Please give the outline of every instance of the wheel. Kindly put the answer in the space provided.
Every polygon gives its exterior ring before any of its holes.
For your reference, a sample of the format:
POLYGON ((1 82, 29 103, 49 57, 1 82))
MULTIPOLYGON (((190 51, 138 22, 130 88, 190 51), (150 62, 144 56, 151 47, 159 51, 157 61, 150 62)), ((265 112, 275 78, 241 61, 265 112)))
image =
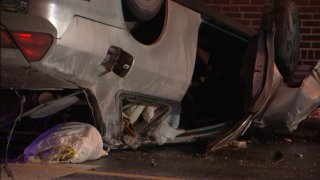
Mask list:
POLYGON ((164 2, 164 0, 122 0, 123 12, 124 12, 125 20, 128 21, 146 21, 151 19, 158 13, 164 2))
POLYGON ((299 13, 297 8, 295 4, 292 0, 276 0, 274 6, 274 13, 276 29, 275 40, 275 62, 279 70, 283 77, 285 82, 289 82, 293 80, 293 76, 295 69, 298 64, 300 57, 300 36, 299 17, 299 13))

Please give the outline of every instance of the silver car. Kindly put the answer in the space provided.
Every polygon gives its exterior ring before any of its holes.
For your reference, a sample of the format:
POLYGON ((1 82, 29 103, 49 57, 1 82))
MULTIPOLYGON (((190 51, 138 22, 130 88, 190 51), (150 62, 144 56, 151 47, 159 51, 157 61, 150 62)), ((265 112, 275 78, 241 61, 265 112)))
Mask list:
MULTIPOLYGON (((159 144, 192 141, 202 138, 220 137, 211 143, 212 150, 218 149, 226 143, 239 137, 253 123, 260 127, 269 127, 268 118, 273 120, 278 117, 277 113, 264 115, 280 86, 287 87, 293 80, 293 73, 299 59, 299 30, 298 11, 293 2, 287 0, 274 2, 267 5, 264 10, 260 30, 250 29, 203 5, 198 1, 166 0, 40 0, 1 0, 1 121, 0 126, 2 135, 15 124, 17 132, 25 131, 38 134, 58 123, 74 121, 90 123, 99 130, 107 147, 114 148, 130 147, 134 149, 145 143, 155 143, 159 144)), ((319 77, 311 76, 317 83, 317 98, 313 99, 306 94, 304 103, 312 103, 304 112, 298 114, 299 118, 294 118, 286 125, 292 130, 307 114, 319 104, 319 77)), ((298 91, 302 87, 288 88, 298 91)), ((314 74, 319 73, 319 68, 314 70, 314 74)), ((287 116, 282 118, 282 122, 286 122, 287 116)), ((294 98, 297 93, 286 98, 294 98)))

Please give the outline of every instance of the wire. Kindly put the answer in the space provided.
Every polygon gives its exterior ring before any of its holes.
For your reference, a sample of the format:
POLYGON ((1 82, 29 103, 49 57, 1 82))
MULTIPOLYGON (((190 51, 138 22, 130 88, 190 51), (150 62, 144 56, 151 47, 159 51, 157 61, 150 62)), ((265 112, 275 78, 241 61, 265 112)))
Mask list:
POLYGON ((4 169, 8 176, 9 178, 10 176, 13 180, 15 179, 13 175, 13 173, 8 164, 8 153, 10 142, 11 141, 14 130, 15 127, 18 121, 20 120, 24 110, 23 106, 24 106, 25 101, 25 97, 20 95, 18 91, 15 90, 16 95, 19 97, 20 101, 20 111, 19 115, 14 121, 14 123, 9 134, 9 135, 6 148, 5 157, 5 163, 3 167, 1 167, 0 177, 1 177, 1 173, 3 169, 4 169))

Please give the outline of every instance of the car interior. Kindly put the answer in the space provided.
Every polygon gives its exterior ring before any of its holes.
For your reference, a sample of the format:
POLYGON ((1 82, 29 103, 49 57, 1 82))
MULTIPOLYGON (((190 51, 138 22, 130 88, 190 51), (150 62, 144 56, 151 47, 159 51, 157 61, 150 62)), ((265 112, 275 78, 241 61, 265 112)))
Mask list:
POLYGON ((243 61, 246 50, 248 44, 248 40, 231 31, 221 28, 213 22, 207 21, 203 21, 200 27, 198 37, 198 48, 193 77, 192 82, 182 102, 182 107, 180 128, 189 129, 204 127, 221 123, 232 120, 236 122, 237 121, 244 117, 244 111, 242 107, 244 98, 243 89, 240 76, 243 65, 243 61), (199 54, 201 51, 205 51, 208 55, 208 60, 203 60, 199 54))

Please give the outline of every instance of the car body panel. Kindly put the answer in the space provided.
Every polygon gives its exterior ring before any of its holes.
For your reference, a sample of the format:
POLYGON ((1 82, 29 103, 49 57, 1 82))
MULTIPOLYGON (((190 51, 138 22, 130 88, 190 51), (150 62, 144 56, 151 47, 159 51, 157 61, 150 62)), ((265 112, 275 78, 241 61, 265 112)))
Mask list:
POLYGON ((320 105, 320 80, 319 76, 320 72, 320 61, 312 71, 303 81, 301 86, 297 88, 290 88, 283 84, 281 86, 275 96, 269 107, 261 119, 257 119, 255 123, 256 126, 260 127, 279 128, 283 129, 283 128, 293 131, 297 129, 299 124, 302 120, 306 119, 309 114, 320 105))
MULTIPOLYGON (((166 1, 164 24, 161 34, 153 43, 147 45, 140 42, 130 33, 130 28, 124 19, 120 0, 92 0, 88 1, 82 0, 75 1, 63 0, 45 0, 41 1, 29 1, 28 13, 1 12, 1 21, 2 29, 9 32, 13 31, 40 32, 47 33, 53 36, 53 43, 46 54, 39 62, 28 62, 18 49, 1 49, 1 89, 43 90, 50 89, 71 89, 73 93, 85 94, 86 99, 95 119, 95 124, 109 147, 117 147, 123 136, 124 124, 122 116, 123 111, 122 102, 127 96, 151 106, 155 102, 166 107, 166 112, 156 120, 165 127, 163 131, 177 129, 180 119, 181 103, 191 84, 195 67, 199 36, 199 30, 202 23, 207 25, 227 35, 231 42, 241 44, 250 45, 252 38, 254 40, 248 48, 248 57, 240 57, 234 61, 247 71, 239 79, 243 80, 245 98, 243 107, 247 113, 235 123, 230 120, 220 124, 185 131, 185 134, 178 135, 181 131, 177 135, 176 141, 170 136, 172 143, 192 140, 203 137, 211 137, 221 132, 225 134, 211 143, 212 150, 216 150, 243 134, 253 122, 257 123, 267 108, 282 80, 280 75, 274 63, 274 36, 275 30, 273 24, 269 24, 258 31, 244 26, 210 9, 200 5, 198 1, 166 1), (103 63, 111 47, 119 48, 134 58, 129 73, 122 77, 111 71, 107 71, 103 63), (228 132, 225 127, 230 128, 230 124, 234 125, 228 132)), ((52 100, 53 106, 71 96, 77 102, 67 101, 64 106, 81 101, 78 97, 79 94, 70 94, 58 100, 52 100)), ((41 108, 41 104, 33 108, 42 110, 32 114, 43 115, 60 110, 59 108, 41 108)), ((168 137, 164 134, 155 138, 162 144, 168 137)), ((149 132, 155 131, 156 127, 152 127, 149 132)), ((231 75, 238 75, 238 69, 231 75)), ((307 98, 306 103, 313 99, 307 98)))
MULTIPOLYGON (((201 19, 199 14, 180 5, 168 0, 167 9, 167 16, 161 37, 154 43, 148 46, 140 43, 133 38, 129 31, 112 25, 95 21, 78 15, 73 16, 65 15, 67 19, 61 19, 64 15, 57 12, 54 13, 56 7, 49 1, 45 1, 34 7, 31 3, 29 10, 30 17, 33 17, 33 9, 43 6, 50 9, 45 10, 46 14, 39 14, 43 17, 46 17, 53 26, 56 27, 57 37, 59 37, 49 50, 47 54, 41 61, 30 63, 33 68, 40 72, 45 72, 54 77, 58 77, 79 87, 90 90, 96 99, 108 134, 106 134, 105 140, 109 140, 113 137, 118 137, 121 132, 122 123, 119 119, 119 110, 116 104, 116 96, 119 91, 128 91, 171 100, 177 102, 181 101, 189 86, 191 80, 196 52, 198 30, 201 19), (134 60, 134 64, 130 72, 125 78, 121 78, 115 74, 111 72, 104 74, 105 69, 101 64, 105 57, 110 46, 116 46, 121 48, 133 56, 134 60), (66 28, 58 22, 64 23, 69 21, 69 17, 73 17, 66 28), (56 22, 49 16, 52 10, 55 18, 56 22)), ((2 23, 9 29, 23 29, 18 22, 14 23, 6 20, 2 23)), ((64 8, 68 7, 64 1, 60 3, 64 8)), ((12 19, 20 18, 20 14, 16 17, 8 16, 12 19)), ((105 15, 105 19, 112 19, 109 15, 105 15)), ((111 6, 106 9, 120 9, 111 6)), ((111 1, 116 4, 121 1, 111 1)), ((123 19, 121 14, 117 19, 123 19)), ((3 57, 1 61, 8 61, 3 57)), ((53 32, 50 29, 47 33, 53 32)), ((37 29, 33 25, 29 26, 37 29)), ((80 3, 89 3, 80 1, 80 3)), ((26 30, 35 30, 26 28, 26 30)), ((77 6, 72 8, 77 9, 77 6)), ((22 16, 29 16, 24 14, 22 16)))
MULTIPOLYGON (((219 149, 225 146, 230 142, 237 139, 240 136, 246 131, 255 119, 259 119, 264 112, 268 107, 268 103, 272 100, 273 96, 278 89, 282 80, 281 76, 275 64, 274 59, 274 35, 275 31, 274 26, 271 25, 270 27, 260 31, 257 38, 257 41, 253 41, 254 44, 256 44, 257 50, 252 52, 255 54, 254 63, 254 70, 251 76, 252 80, 250 80, 250 75, 249 78, 249 86, 250 90, 246 90, 251 98, 248 99, 250 105, 252 103, 252 107, 245 111, 249 111, 248 115, 240 121, 236 123, 236 125, 226 132, 220 137, 211 142, 209 145, 212 151, 219 149)), ((249 46, 248 52, 249 51, 252 46, 249 46)))
POLYGON ((3 88, 31 89, 60 89, 58 88, 78 89, 78 86, 67 81, 63 80, 44 71, 40 71, 30 65, 26 60, 22 53, 18 49, 6 48, 1 48, 1 68, 0 75, 1 73, 0 80, 0 87, 3 88))
MULTIPOLYGON (((43 0, 39 1, 27 1, 27 13, 7 13, 13 16, 21 16, 21 18, 17 18, 17 20, 24 21, 23 23, 11 22, 5 22, 8 29, 23 29, 27 31, 33 31, 36 27, 36 30, 41 32, 42 29, 34 25, 35 23, 39 23, 39 27, 45 23, 35 19, 39 18, 46 20, 56 28, 56 36, 53 37, 61 38, 64 33, 68 27, 72 20, 74 16, 81 16, 90 19, 119 28, 126 28, 125 23, 122 12, 118 10, 123 8, 122 7, 121 1, 108 0, 104 1, 98 0, 89 0, 91 1, 83 0, 76 1, 62 0, 57 1, 53 0, 43 0)), ((1 18, 1 22, 12 19, 5 16, 1 16, 7 18, 1 18)), ((48 27, 43 28, 47 31, 48 27)))

